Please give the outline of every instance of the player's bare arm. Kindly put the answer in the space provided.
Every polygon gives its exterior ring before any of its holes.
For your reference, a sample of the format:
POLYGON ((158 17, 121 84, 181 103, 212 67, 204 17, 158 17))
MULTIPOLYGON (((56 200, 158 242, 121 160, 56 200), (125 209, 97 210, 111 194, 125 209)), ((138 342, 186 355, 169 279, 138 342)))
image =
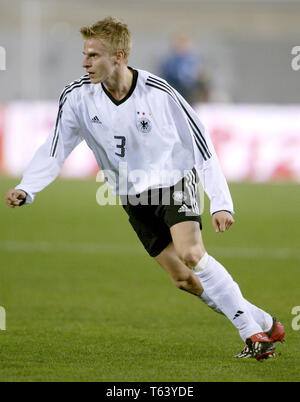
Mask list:
POLYGON ((232 215, 229 212, 225 211, 219 211, 215 213, 214 213, 212 217, 212 224, 214 229, 217 233, 220 232, 224 232, 229 229, 232 224, 234 223, 234 219, 232 215))
POLYGON ((17 207, 15 206, 20 206, 26 198, 26 194, 24 191, 17 189, 9 189, 5 196, 5 201, 8 206, 12 208, 17 207))

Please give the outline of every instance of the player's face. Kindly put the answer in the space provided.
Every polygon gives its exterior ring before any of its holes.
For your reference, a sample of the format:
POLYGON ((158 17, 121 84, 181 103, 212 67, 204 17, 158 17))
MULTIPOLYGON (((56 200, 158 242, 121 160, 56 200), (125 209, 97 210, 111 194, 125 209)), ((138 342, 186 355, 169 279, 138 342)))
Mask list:
POLYGON ((96 83, 103 82, 110 78, 113 74, 117 65, 116 60, 116 56, 112 56, 104 45, 103 41, 99 39, 95 38, 85 39, 84 42, 83 53, 85 57, 83 61, 82 65, 86 70, 92 83, 96 83))

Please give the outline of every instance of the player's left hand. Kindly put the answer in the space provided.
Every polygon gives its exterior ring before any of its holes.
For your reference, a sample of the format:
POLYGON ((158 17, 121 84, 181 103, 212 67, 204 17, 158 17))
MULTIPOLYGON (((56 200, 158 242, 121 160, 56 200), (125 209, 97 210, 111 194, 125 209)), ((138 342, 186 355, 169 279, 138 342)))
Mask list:
POLYGON ((23 190, 15 189, 9 189, 5 196, 5 201, 8 206, 12 208, 16 208, 14 207, 19 206, 25 201, 27 195, 23 190))
POLYGON ((214 213, 212 217, 212 222, 214 230, 218 233, 219 232, 225 232, 226 229, 227 231, 234 222, 233 216, 228 212, 226 211, 219 211, 215 213, 214 213))

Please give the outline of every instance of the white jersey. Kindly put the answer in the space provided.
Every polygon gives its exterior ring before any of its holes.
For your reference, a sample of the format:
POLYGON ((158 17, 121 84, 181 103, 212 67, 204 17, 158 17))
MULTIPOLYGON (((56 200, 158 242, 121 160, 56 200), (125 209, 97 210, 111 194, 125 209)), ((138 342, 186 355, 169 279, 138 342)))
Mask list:
POLYGON ((59 174, 66 158, 79 143, 84 140, 94 153, 100 170, 113 173, 117 179, 114 188, 116 194, 121 194, 120 187, 121 181, 123 192, 124 177, 119 180, 120 173, 126 167, 126 187, 130 194, 138 194, 150 188, 166 187, 173 185, 189 170, 196 167, 204 189, 210 200, 210 213, 225 210, 233 212, 233 206, 229 190, 220 166, 212 143, 197 114, 181 95, 164 80, 148 72, 140 70, 133 70, 133 82, 128 94, 121 101, 116 101, 106 89, 102 83, 92 84, 87 74, 66 86, 61 95, 59 102, 59 108, 55 125, 46 142, 38 149, 26 170, 21 182, 16 188, 24 190, 27 194, 26 203, 33 202, 35 195, 53 181, 59 174), (162 175, 161 172, 177 172, 176 175, 162 175), (136 172, 143 172, 136 181, 136 172))

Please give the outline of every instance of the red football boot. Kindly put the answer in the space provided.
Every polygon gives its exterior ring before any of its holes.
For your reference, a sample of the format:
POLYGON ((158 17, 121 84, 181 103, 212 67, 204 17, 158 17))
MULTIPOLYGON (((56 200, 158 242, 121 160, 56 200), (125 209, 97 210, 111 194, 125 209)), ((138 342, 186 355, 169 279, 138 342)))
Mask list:
POLYGON ((261 360, 270 358, 275 356, 275 346, 272 341, 265 333, 261 332, 253 335, 250 338, 246 339, 246 343, 253 358, 257 358, 255 359, 259 361, 261 360))
POLYGON ((270 339, 273 342, 283 342, 285 335, 285 329, 283 325, 274 317, 273 318, 273 324, 271 328, 266 334, 270 339))

